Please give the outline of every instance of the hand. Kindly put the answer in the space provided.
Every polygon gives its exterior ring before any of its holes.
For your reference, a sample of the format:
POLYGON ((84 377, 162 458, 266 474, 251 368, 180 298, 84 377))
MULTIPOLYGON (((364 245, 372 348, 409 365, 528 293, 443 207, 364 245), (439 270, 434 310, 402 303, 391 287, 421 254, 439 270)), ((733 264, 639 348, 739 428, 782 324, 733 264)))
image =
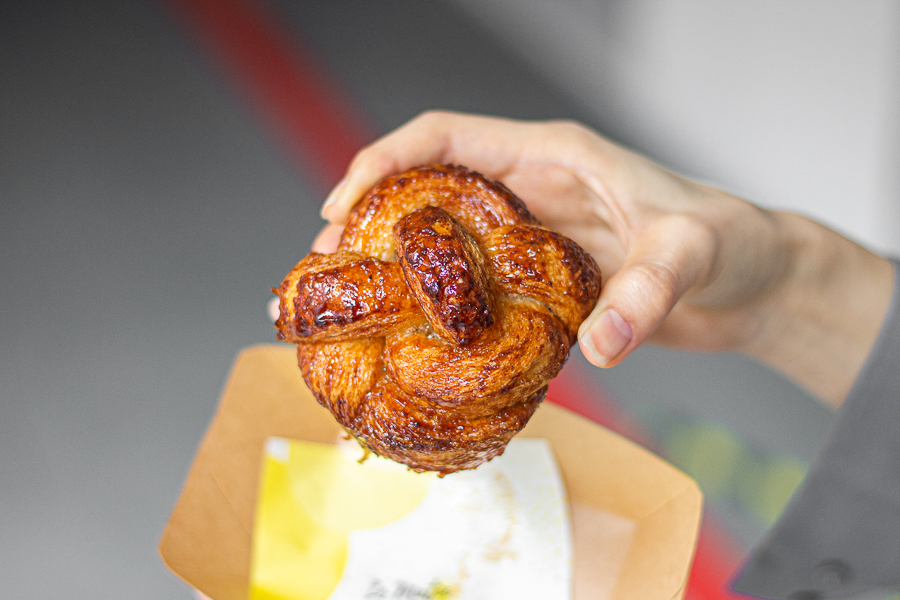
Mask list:
POLYGON ((319 252, 333 252, 352 206, 381 178, 423 163, 459 163, 505 183, 545 225, 577 241, 596 258, 605 279, 596 309, 582 325, 578 336, 585 356, 598 367, 618 364, 645 340, 684 349, 712 351, 731 350, 751 355, 781 371, 834 405, 842 400, 873 343, 890 297, 892 270, 890 263, 818 224, 797 215, 767 211, 717 189, 683 179, 643 157, 614 144, 585 127, 571 122, 530 123, 449 113, 426 113, 362 150, 321 209, 329 223, 313 246, 319 252))

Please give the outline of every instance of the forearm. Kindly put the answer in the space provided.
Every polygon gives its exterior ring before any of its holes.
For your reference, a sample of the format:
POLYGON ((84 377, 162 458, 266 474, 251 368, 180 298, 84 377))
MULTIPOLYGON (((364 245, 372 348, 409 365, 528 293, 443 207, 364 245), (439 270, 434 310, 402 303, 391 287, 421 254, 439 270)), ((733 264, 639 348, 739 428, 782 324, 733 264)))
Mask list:
POLYGON ((893 269, 890 262, 818 223, 792 213, 776 213, 794 251, 790 275, 784 288, 771 298, 760 334, 746 347, 745 352, 787 376, 833 407, 840 406, 860 370, 877 336, 889 304, 893 282, 893 269))

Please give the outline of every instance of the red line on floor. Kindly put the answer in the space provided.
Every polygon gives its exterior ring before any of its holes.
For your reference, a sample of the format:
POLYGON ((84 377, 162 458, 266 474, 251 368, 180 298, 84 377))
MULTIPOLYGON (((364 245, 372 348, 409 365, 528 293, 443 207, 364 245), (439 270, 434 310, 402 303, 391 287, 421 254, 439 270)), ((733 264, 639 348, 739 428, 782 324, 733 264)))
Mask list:
POLYGON ((347 95, 306 48, 279 26, 275 17, 264 10, 263 5, 246 0, 163 0, 199 43, 216 67, 236 88, 254 113, 263 119, 266 129, 282 146, 298 170, 324 189, 330 188, 342 175, 355 152, 377 135, 375 129, 357 108, 347 100, 347 95))

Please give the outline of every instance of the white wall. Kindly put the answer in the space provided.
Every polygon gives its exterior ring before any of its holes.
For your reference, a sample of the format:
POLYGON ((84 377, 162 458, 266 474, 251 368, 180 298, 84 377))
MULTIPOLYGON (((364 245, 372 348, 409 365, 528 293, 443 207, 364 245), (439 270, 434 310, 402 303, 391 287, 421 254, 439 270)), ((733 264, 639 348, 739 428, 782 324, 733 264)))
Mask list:
POLYGON ((452 0, 496 34, 513 49, 620 136, 636 141, 663 162, 765 205, 800 211, 823 221, 874 248, 900 255, 900 16, 900 3, 884 0, 759 0, 751 2, 644 0, 452 0))

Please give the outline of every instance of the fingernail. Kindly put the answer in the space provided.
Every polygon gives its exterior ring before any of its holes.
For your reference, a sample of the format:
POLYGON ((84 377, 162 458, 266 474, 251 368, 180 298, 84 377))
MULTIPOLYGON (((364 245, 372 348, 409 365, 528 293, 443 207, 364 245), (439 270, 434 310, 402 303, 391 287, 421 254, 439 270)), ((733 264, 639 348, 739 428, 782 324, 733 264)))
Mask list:
POLYGON ((326 209, 337 202, 347 182, 347 178, 346 176, 340 180, 332 190, 326 199, 321 209, 320 213, 323 219, 326 218, 325 213, 326 209))
POLYGON ((623 351, 633 338, 633 330, 630 324, 626 321, 615 311, 611 309, 606 309, 596 317, 579 340, 581 344, 587 352, 591 361, 600 366, 605 366, 623 351))
POLYGON ((273 322, 277 321, 280 316, 280 300, 278 296, 271 298, 267 304, 267 312, 270 319, 273 322))

